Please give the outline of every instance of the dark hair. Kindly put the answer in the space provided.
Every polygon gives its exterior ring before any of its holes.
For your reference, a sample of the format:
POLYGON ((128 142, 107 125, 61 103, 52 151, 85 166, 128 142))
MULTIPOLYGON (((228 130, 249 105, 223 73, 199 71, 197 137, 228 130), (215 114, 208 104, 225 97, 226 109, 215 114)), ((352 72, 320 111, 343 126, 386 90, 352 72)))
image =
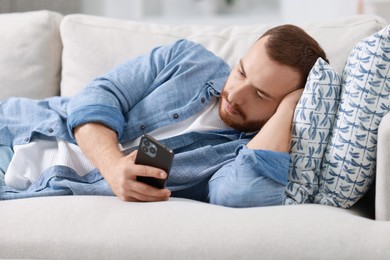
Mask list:
POLYGON ((285 24, 272 28, 264 33, 260 38, 267 36, 270 36, 265 44, 267 53, 271 59, 279 63, 293 68, 300 72, 301 76, 300 87, 304 87, 308 74, 318 58, 320 57, 329 63, 329 62, 324 51, 315 39, 308 34, 301 28, 297 26, 289 24, 285 24))

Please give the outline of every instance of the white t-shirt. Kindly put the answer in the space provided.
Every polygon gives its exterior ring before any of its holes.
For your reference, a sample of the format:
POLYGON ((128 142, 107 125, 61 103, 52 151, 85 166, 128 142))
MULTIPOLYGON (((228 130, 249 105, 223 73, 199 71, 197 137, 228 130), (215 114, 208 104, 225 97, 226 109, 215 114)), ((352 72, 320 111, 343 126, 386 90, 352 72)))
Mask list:
MULTIPOLYGON (((75 170, 81 176, 83 176, 95 168, 82 152, 80 148, 76 145, 57 138, 51 139, 36 139, 27 144, 13 146, 14 154, 5 175, 5 179, 6 185, 16 189, 22 190, 26 189, 34 182, 38 180, 44 171, 53 166, 58 165, 68 166, 75 170)), ((218 110, 219 103, 217 97, 212 97, 209 106, 199 113, 181 122, 163 127, 148 133, 155 138, 160 140, 186 133, 224 129, 228 128, 220 118, 218 110)), ((138 146, 140 137, 118 147, 122 150, 133 147, 138 146)))

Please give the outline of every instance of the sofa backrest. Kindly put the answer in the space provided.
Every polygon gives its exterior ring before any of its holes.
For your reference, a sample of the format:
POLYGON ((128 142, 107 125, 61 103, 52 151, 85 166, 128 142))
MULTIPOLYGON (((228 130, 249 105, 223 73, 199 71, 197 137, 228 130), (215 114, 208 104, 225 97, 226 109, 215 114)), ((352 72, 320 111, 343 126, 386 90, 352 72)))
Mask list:
MULTIPOLYGON (((92 16, 84 15, 68 15, 62 20, 60 32, 64 46, 62 64, 61 96, 71 96, 77 93, 92 79, 104 73, 116 65, 136 56, 146 53, 156 46, 172 42, 181 38, 186 38, 200 43, 227 61, 230 66, 234 66, 255 41, 268 29, 276 24, 224 26, 184 25, 164 25, 145 22, 139 22, 92 16)), ((381 29, 386 23, 382 18, 375 16, 355 16, 326 22, 309 24, 302 27, 318 41, 327 53, 330 62, 337 71, 341 72, 351 49, 353 45, 365 37, 381 29)))
MULTIPOLYGON (((42 98, 56 95, 71 96, 76 94, 92 79, 104 73, 113 67, 129 59, 148 52, 155 46, 169 43, 181 38, 185 38, 201 43, 219 56, 226 60, 229 65, 233 66, 245 53, 257 38, 268 29, 277 24, 269 24, 226 26, 184 25, 164 25, 145 22, 139 22, 78 14, 63 16, 61 14, 49 11, 35 11, 35 12, 0 14, 0 100, 13 96, 21 96, 33 98, 42 98)), ((327 53, 331 63, 337 71, 341 72, 347 57, 353 45, 365 37, 381 29, 386 23, 382 18, 375 16, 354 16, 342 19, 304 25, 302 27, 318 41, 327 53)))
POLYGON ((59 88, 61 73, 61 63, 62 45, 59 30, 62 15, 54 12, 44 11, 38 11, 34 12, 20 13, 0 14, 0 100, 13 96, 21 96, 33 98, 42 98, 55 95, 59 95, 59 88))

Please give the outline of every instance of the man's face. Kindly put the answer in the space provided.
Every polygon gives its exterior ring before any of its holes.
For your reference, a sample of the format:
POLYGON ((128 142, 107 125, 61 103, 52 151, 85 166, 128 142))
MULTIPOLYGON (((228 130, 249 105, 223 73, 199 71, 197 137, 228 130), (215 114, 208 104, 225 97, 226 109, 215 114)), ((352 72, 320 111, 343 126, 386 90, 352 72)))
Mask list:
POLYGON ((227 125, 241 131, 258 131, 275 112, 279 104, 285 95, 297 89, 300 81, 300 73, 286 65, 282 65, 270 59, 266 52, 265 43, 269 37, 264 37, 256 42, 247 53, 233 69, 228 78, 222 91, 219 109, 220 116, 227 125))

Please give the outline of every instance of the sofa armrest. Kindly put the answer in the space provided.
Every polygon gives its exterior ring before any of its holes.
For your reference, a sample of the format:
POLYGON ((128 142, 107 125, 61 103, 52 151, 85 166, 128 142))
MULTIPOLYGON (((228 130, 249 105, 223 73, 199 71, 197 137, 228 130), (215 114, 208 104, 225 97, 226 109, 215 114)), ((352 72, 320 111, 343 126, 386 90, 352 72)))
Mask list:
POLYGON ((390 113, 387 113, 383 118, 380 124, 379 129, 378 135, 377 156, 376 183, 375 214, 377 220, 390 220, 390 175, 388 174, 390 170, 390 113))

